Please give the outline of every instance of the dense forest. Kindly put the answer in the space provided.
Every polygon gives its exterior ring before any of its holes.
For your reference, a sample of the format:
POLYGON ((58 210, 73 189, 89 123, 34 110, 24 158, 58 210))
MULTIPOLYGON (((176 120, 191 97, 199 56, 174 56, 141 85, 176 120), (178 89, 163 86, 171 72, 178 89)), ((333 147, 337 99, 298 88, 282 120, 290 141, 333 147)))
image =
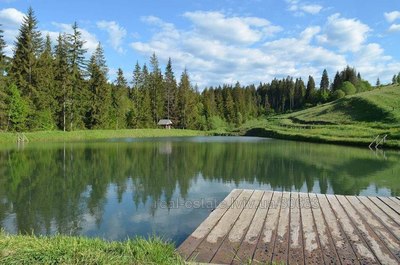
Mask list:
MULTIPOLYGON (((171 58, 162 72, 156 53, 151 56, 149 65, 136 63, 133 68, 130 80, 126 79, 122 70, 118 69, 116 81, 108 82, 108 69, 103 49, 100 43, 94 53, 89 56, 84 48, 84 41, 78 25, 74 23, 70 34, 60 33, 54 47, 49 36, 44 37, 38 29, 38 22, 31 7, 22 23, 15 43, 12 57, 8 58, 4 53, 6 46, 0 24, 0 131, 53 130, 70 131, 80 129, 96 129, 149 128, 156 127, 159 119, 166 118, 171 119, 174 128, 185 128, 205 130, 226 126, 238 126, 248 120, 266 115, 289 112, 334 100, 348 95, 372 89, 371 85, 360 76, 354 68, 348 67, 336 74, 331 85, 326 69, 323 71, 319 88, 316 86, 314 78, 310 75, 306 83, 300 78, 289 77, 257 85, 242 86, 239 82, 234 85, 226 85, 205 88, 201 91, 191 83, 188 71, 184 70, 177 78, 173 70, 171 58)), ((400 83, 400 73, 392 78, 393 83, 400 83)), ((381 85, 378 78, 377 85, 381 85)))

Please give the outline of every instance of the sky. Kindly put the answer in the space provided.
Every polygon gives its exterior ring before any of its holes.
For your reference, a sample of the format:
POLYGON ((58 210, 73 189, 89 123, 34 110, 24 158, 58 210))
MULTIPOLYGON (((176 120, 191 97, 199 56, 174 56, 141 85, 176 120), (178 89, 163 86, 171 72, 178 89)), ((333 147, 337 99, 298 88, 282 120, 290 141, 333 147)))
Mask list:
POLYGON ((314 76, 318 85, 323 69, 327 69, 330 79, 333 79, 335 73, 348 65, 356 68, 364 78, 374 84, 379 76, 382 83, 389 83, 393 75, 400 72, 400 0, 261 0, 116 0, 112 1, 62 0, 0 0, 0 23, 4 32, 4 37, 8 45, 6 51, 8 55, 12 55, 12 47, 25 12, 31 5, 39 21, 39 29, 45 34, 49 34, 54 41, 60 32, 70 32, 72 23, 76 21, 82 33, 89 56, 100 42, 104 49, 109 69, 109 80, 113 82, 118 67, 123 70, 126 77, 130 82, 135 63, 147 64, 151 55, 156 53, 163 71, 166 63, 170 57, 177 80, 186 67, 193 84, 197 84, 199 88, 224 84, 233 84, 238 81, 243 85, 255 84, 269 82, 274 78, 282 78, 287 76, 300 77, 307 81, 309 75, 314 76))

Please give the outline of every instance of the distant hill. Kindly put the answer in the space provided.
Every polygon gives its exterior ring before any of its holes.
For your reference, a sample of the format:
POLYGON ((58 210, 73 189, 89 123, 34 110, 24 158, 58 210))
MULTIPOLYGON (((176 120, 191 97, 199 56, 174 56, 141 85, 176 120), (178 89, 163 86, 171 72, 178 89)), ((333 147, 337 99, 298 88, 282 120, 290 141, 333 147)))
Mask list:
POLYGON ((297 140, 351 145, 368 146, 376 136, 380 136, 387 135, 387 141, 384 146, 395 148, 400 148, 400 85, 391 85, 377 88, 371 91, 356 94, 328 103, 320 105, 307 109, 287 114, 273 116, 263 120, 254 121, 243 126, 242 131, 247 135, 270 137, 297 140))
POLYGON ((400 85, 395 86, 391 85, 375 89, 371 91, 361 93, 345 97, 336 101, 314 107, 287 115, 284 115, 298 123, 331 124, 353 124, 361 122, 368 122, 392 124, 400 123, 400 85))

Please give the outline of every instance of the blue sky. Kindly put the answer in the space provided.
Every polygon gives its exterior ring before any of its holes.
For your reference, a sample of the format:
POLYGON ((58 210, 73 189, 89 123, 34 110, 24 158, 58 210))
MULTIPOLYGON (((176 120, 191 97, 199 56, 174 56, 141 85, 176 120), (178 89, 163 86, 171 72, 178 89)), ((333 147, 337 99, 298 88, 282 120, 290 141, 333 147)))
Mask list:
POLYGON ((335 72, 349 65, 354 66, 368 80, 374 84, 378 77, 384 82, 389 82, 394 74, 400 72, 400 0, 337 0, 333 1, 303 0, 195 0, 98 1, 0 0, 0 20, 8 46, 7 51, 11 55, 12 44, 15 39, 22 18, 29 6, 33 7, 39 21, 39 28, 54 39, 61 32, 68 32, 72 23, 77 21, 82 31, 90 55, 100 40, 104 47, 110 72, 109 79, 113 81, 117 67, 121 67, 129 81, 136 61, 142 64, 147 62, 152 52, 157 53, 162 69, 170 56, 177 79, 186 66, 193 82, 201 87, 239 81, 243 84, 266 82, 289 75, 306 79, 310 73, 319 81, 322 72, 325 67, 332 79, 335 72))

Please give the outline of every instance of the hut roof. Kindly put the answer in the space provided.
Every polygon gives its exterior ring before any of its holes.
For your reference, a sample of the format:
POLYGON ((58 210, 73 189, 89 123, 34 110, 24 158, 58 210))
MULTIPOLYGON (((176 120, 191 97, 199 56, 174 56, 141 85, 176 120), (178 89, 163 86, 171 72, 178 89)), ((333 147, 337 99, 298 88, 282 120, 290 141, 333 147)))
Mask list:
POLYGON ((161 119, 158 123, 158 125, 164 125, 162 126, 168 125, 172 125, 172 121, 168 119, 161 119))

